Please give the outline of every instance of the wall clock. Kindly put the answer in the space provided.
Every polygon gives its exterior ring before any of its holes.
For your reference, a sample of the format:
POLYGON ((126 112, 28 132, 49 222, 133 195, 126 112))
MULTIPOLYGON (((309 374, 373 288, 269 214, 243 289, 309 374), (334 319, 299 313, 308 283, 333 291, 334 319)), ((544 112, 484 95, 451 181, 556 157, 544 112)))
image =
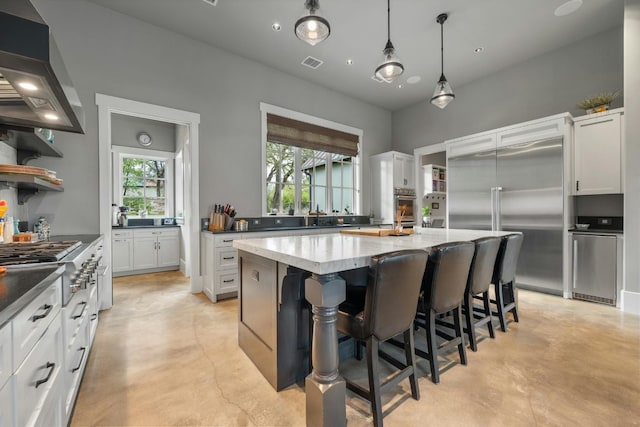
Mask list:
POLYGON ((152 144, 152 140, 149 134, 145 132, 140 132, 137 136, 138 143, 143 146, 147 147, 151 145, 152 144))

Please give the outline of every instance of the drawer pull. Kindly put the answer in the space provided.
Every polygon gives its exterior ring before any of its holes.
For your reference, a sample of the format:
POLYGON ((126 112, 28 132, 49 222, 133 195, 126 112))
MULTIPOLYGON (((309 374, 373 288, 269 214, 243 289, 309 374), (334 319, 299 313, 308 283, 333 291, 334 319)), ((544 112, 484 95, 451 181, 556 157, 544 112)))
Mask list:
POLYGON ((235 279, 231 279, 227 280, 223 280, 223 283, 231 283, 235 281, 235 279))
POLYGON ((82 347, 78 350, 81 351, 82 351, 82 355, 78 364, 77 367, 73 368, 71 372, 74 373, 79 370, 82 364, 86 351, 86 347, 82 347))
POLYGON ((233 241, 232 239, 227 240, 225 239, 224 238, 223 243, 229 243, 233 241))
POLYGON ((82 301, 76 305, 76 308, 82 305, 82 311, 77 315, 71 317, 75 320, 78 319, 83 315, 87 305, 87 303, 86 301, 82 301))
POLYGON ((235 256, 230 256, 232 257, 223 257, 223 260, 231 260, 235 259, 235 256))
POLYGON ((46 311, 44 313, 39 315, 35 315, 32 317, 32 321, 35 322, 38 320, 39 320, 46 317, 51 311, 53 307, 53 306, 49 304, 45 304, 40 308, 46 311))
POLYGON ((92 313, 90 320, 92 321, 97 319, 98 316, 95 312, 93 315, 92 313))
POLYGON ((45 367, 50 370, 49 371, 45 379, 40 380, 36 381, 35 386, 35 388, 37 388, 41 385, 45 383, 49 380, 55 369, 55 363, 47 362, 46 366, 45 367))

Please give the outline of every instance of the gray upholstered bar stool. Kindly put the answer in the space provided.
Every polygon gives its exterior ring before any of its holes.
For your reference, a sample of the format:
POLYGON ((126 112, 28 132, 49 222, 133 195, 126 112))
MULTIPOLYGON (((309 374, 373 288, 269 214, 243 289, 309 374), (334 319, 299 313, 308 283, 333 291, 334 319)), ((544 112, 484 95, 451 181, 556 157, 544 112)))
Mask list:
POLYGON ((413 324, 422 280, 427 260, 427 252, 422 250, 408 250, 384 254, 372 258, 364 299, 348 300, 340 306, 337 324, 338 331, 357 340, 366 342, 367 363, 369 386, 368 391, 346 378, 347 388, 371 402, 374 425, 382 427, 381 393, 409 377, 413 399, 419 400, 419 390, 415 375, 415 365, 413 331, 413 324), (379 343, 403 333, 406 363, 401 362, 379 349, 379 343), (388 377, 381 385, 379 375, 379 356, 401 370, 388 377))
POLYGON ((469 338, 469 344, 472 351, 477 351, 477 340, 475 328, 486 325, 491 338, 495 338, 492 321, 489 292, 492 281, 493 273, 501 241, 500 237, 488 237, 474 240, 475 250, 465 291, 465 297, 463 303, 463 312, 465 319, 466 327, 466 331, 469 338), (482 306, 476 306, 473 299, 478 299, 482 301, 482 306))
POLYGON ((497 314, 502 331, 506 333, 507 327, 506 313, 511 312, 515 322, 519 322, 517 307, 517 302, 515 293, 516 283, 516 272, 518 259, 523 240, 523 234, 511 234, 502 237, 500 248, 496 261, 492 281, 495 291, 495 302, 497 309, 497 314))
POLYGON ((429 360, 432 380, 436 385, 439 381, 438 360, 438 351, 457 346, 460 358, 461 364, 466 365, 461 309, 465 289, 475 248, 474 244, 470 242, 454 242, 435 246, 428 251, 429 255, 422 285, 422 291, 415 321, 415 326, 424 328, 426 333, 428 353, 416 348, 416 354, 429 360), (449 312, 453 313, 455 337, 451 337, 444 333, 439 333, 436 329, 436 316, 449 312), (449 340, 440 346, 437 345, 437 335, 449 340))

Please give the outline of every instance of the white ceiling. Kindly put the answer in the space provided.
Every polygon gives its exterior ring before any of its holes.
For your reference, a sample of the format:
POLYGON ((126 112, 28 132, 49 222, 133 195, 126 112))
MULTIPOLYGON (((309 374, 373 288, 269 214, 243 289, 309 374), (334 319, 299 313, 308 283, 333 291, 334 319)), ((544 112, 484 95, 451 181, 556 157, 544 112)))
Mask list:
POLYGON ((438 14, 445 12, 450 16, 444 27, 444 72, 454 89, 496 71, 609 29, 622 26, 624 0, 585 0, 581 8, 571 15, 556 18, 553 11, 566 0, 391 0, 391 38, 405 67, 405 73, 392 84, 376 82, 370 78, 382 57, 381 53, 386 41, 386 0, 320 0, 320 14, 330 21, 331 35, 327 40, 313 47, 297 39, 293 28, 295 21, 305 13, 304 0, 218 0, 216 7, 199 0, 87 0, 94 3, 215 46, 296 76, 393 111, 430 98, 440 73, 440 27, 435 21, 438 14), (325 62, 315 71, 300 64, 308 54, 325 62), (421 76, 418 84, 406 84, 410 76, 421 76), (283 28, 276 33, 271 27, 276 20, 283 28), (473 53, 476 47, 484 47, 483 53, 473 53), (354 65, 346 65, 347 58, 353 59, 354 65))

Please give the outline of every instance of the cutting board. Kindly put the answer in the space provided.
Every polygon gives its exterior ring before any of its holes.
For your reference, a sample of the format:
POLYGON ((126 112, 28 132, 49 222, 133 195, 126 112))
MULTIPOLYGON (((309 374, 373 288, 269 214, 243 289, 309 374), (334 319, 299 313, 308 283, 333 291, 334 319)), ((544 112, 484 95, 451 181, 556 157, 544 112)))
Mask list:
MULTIPOLYGON (((376 229, 370 228, 372 229, 353 229, 355 230, 346 229, 340 230, 340 233, 357 235, 378 237, 389 236, 394 234, 395 230, 391 229, 376 229)), ((413 233, 413 230, 407 230, 402 233, 408 235, 413 233)))

